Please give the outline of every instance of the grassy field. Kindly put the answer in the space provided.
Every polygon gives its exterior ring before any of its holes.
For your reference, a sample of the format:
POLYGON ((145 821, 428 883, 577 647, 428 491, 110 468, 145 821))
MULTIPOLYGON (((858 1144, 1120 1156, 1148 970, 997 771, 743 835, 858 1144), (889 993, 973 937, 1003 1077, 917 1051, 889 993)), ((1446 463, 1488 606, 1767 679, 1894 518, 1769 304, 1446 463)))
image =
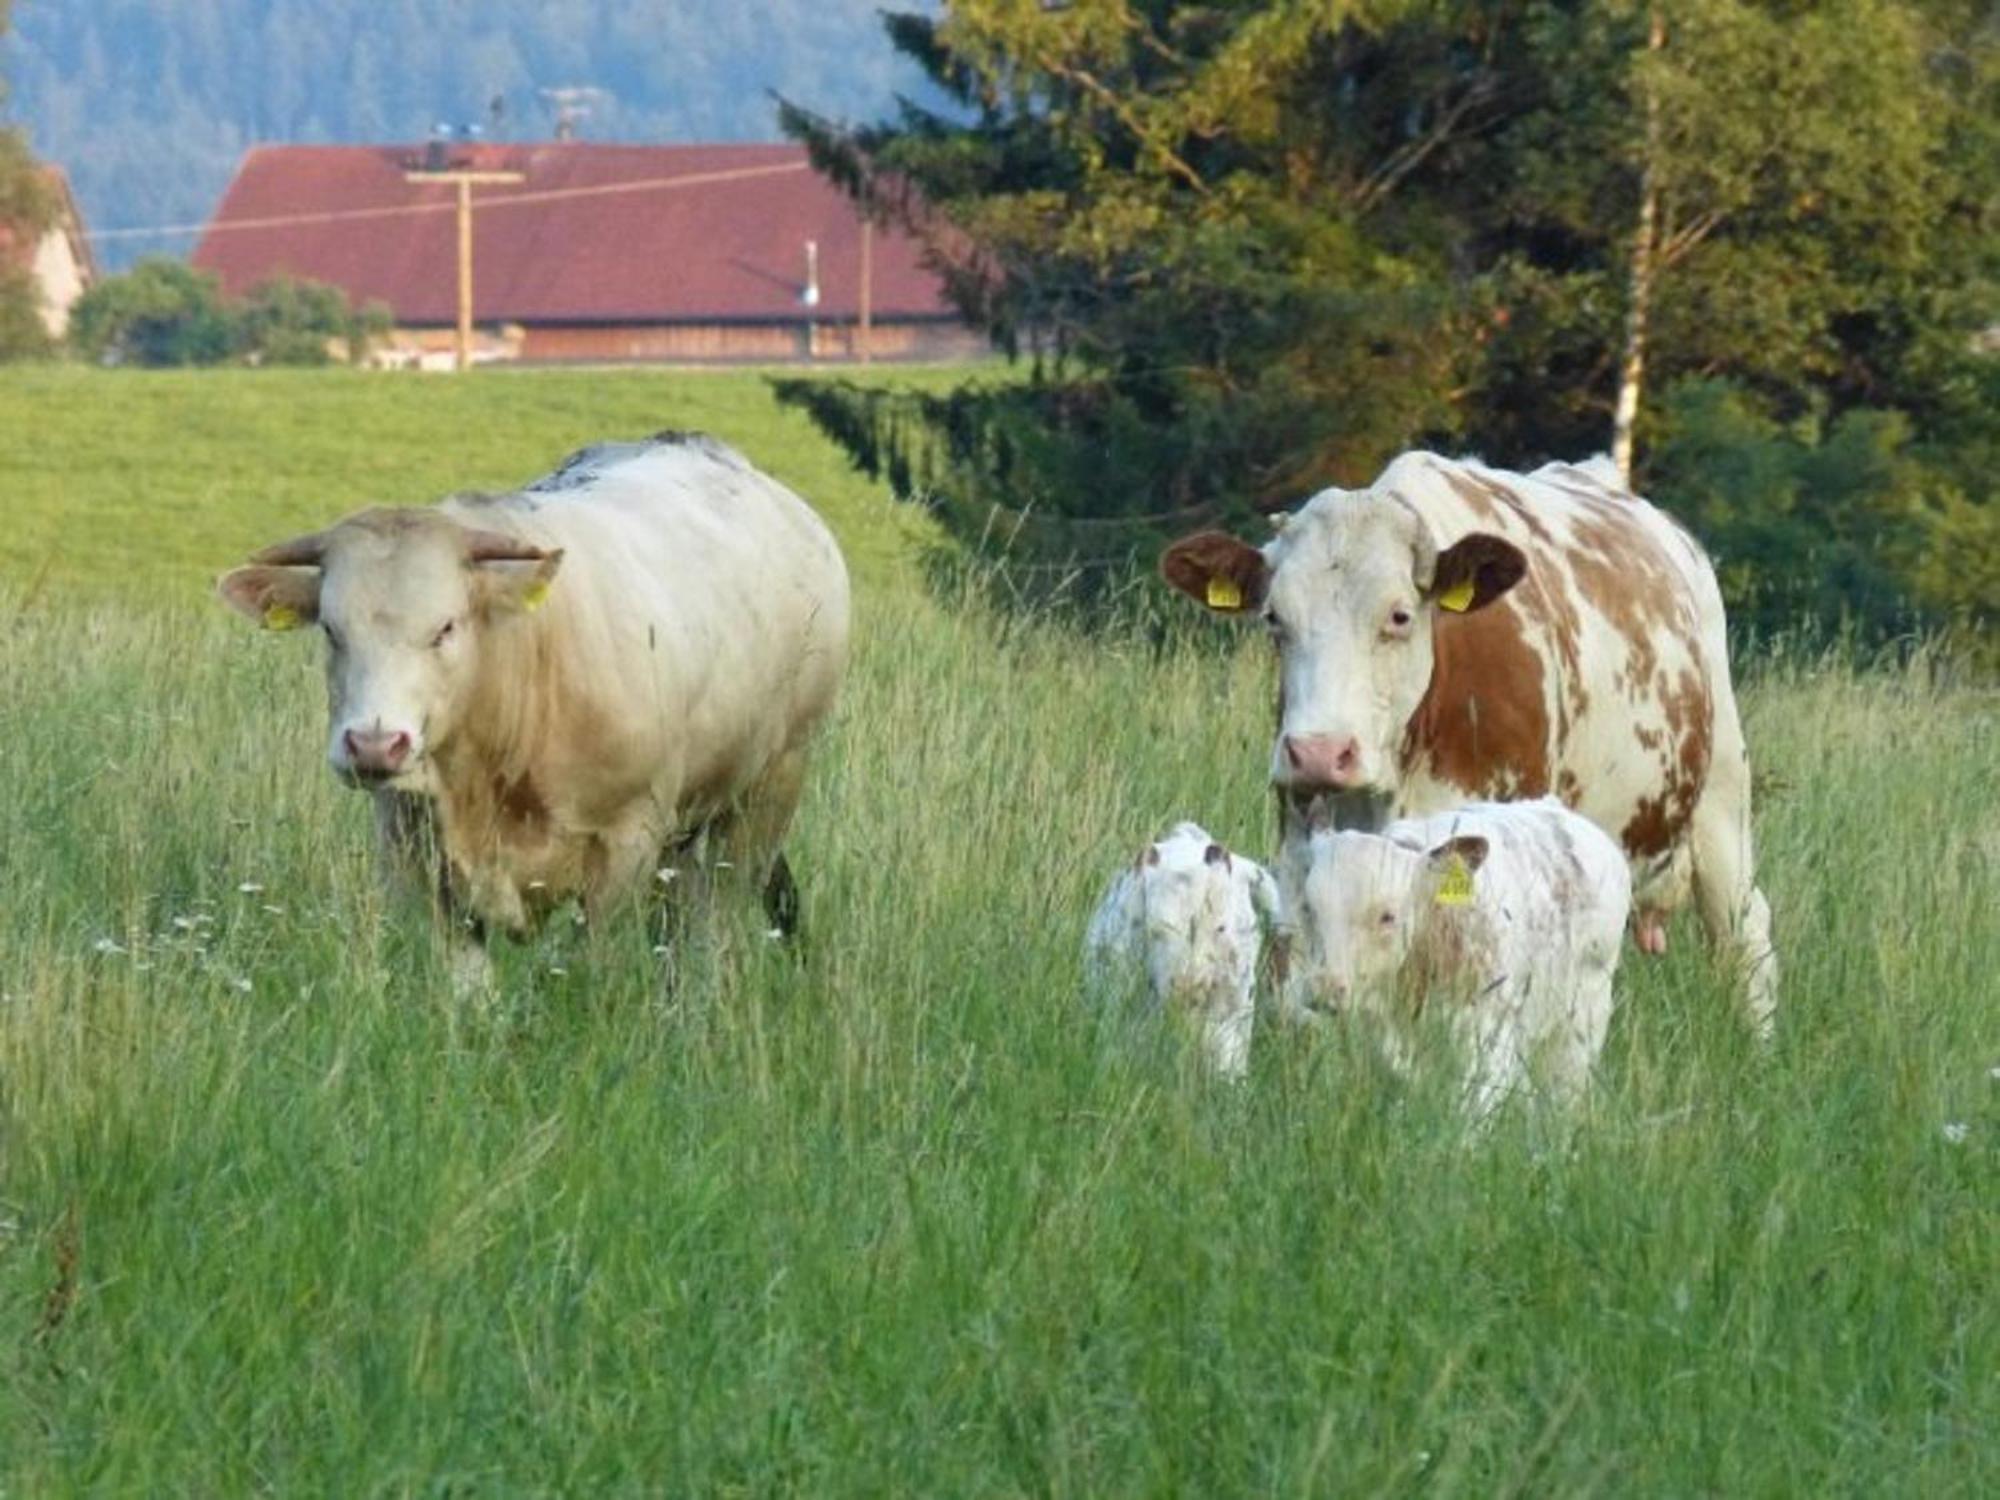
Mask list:
MULTIPOLYGON (((837 530, 863 583, 891 582, 907 568, 922 528, 913 512, 894 510, 823 441, 803 415, 777 410, 760 373, 480 370, 460 379, 343 371, 241 370, 131 374, 57 365, 0 371, 0 577, 33 588, 155 599, 203 594, 214 575, 259 544, 315 527, 368 504, 424 504, 454 490, 511 488, 542 474, 584 443, 678 428, 710 431, 753 452, 760 466, 812 498, 837 530)), ((956 378, 949 370, 920 370, 877 377, 930 382, 956 378)))
POLYGON ((57 537, 100 526, 110 462, 75 469, 36 402, 145 412, 179 464, 220 473, 195 542, 147 509, 139 473, 117 554, 78 548, 43 583, 34 549, 0 561, 0 1494, 237 1493, 1980 1495, 2000 1492, 2000 865, 1995 698, 1932 673, 1772 665, 1748 689, 1751 741, 1774 788, 1759 808, 1765 872, 1787 969, 1778 1044, 1758 1056, 1685 919, 1665 961, 1629 960, 1592 1118, 1566 1153, 1516 1119, 1467 1150, 1431 1091, 1397 1088, 1341 1040, 1259 1035, 1248 1083, 1217 1088, 1173 1052, 1103 1035, 1078 1009, 1077 942, 1100 880, 1145 837, 1181 813, 1254 850, 1268 839, 1260 773, 1270 670, 1262 652, 1096 642, 925 600, 894 553, 906 524, 736 377, 556 376, 538 416, 532 375, 476 383, 161 382, 58 373, 0 394, 37 442, 8 448, 7 525, 57 537), (314 643, 242 631, 216 611, 111 600, 128 565, 163 599, 259 540, 363 498, 521 477, 587 436, 712 420, 829 509, 864 557, 861 652, 793 845, 812 937, 798 958, 761 946, 664 989, 642 923, 554 931, 503 953, 497 1001, 455 1003, 425 923, 377 892, 364 803, 325 776, 314 643))

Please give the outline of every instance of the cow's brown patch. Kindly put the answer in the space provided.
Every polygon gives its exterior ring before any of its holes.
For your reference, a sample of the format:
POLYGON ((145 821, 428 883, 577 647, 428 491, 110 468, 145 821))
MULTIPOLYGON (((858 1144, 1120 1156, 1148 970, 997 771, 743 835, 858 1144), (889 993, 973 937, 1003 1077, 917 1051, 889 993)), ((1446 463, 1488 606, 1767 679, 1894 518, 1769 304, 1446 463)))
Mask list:
MULTIPOLYGON (((1657 631, 1677 632, 1688 628, 1683 609, 1685 587, 1636 512, 1623 511, 1612 502, 1578 497, 1578 513, 1572 524, 1573 545, 1566 551, 1570 566, 1586 596, 1602 615, 1631 642, 1657 631)), ((1650 670, 1641 670, 1627 679, 1641 686, 1650 670)))
POLYGON ((1460 473, 1454 473, 1449 476, 1453 488, 1470 507, 1492 519, 1510 518, 1518 523, 1540 544, 1553 547, 1556 541, 1551 531, 1522 496, 1506 485, 1460 473))
POLYGON ((1522 797, 1544 796, 1550 786, 1549 723, 1544 699, 1544 664, 1527 640, 1519 607, 1508 599, 1474 616, 1439 615, 1433 632, 1434 662, 1430 683, 1405 732, 1400 758, 1406 767, 1422 759, 1435 777, 1472 795, 1522 797))
POLYGON ((1633 816, 1621 831, 1621 842, 1628 854, 1638 856, 1656 855, 1665 851, 1674 841, 1677 832, 1669 813, 1669 792, 1663 791, 1656 797, 1641 799, 1633 816))
POLYGON ((1706 682, 1696 671, 1684 670, 1676 682, 1663 679, 1657 694, 1667 726, 1666 735, 1640 733, 1641 743, 1662 748, 1661 769, 1661 790, 1655 797, 1642 799, 1620 834, 1626 853, 1636 857, 1660 856, 1684 838, 1708 774, 1713 745, 1713 701, 1706 682))

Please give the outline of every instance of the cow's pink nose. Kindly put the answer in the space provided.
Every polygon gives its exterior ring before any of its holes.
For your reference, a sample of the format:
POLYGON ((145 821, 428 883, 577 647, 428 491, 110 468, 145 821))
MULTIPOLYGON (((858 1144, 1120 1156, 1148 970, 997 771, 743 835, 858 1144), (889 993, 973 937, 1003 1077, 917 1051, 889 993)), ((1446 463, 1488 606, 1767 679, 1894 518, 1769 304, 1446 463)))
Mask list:
POLYGON ((411 736, 405 731, 381 731, 348 729, 343 736, 350 767, 358 773, 388 775, 398 772, 407 760, 412 744, 411 736))
POLYGON ((1315 734, 1284 736, 1282 741, 1289 782, 1295 787, 1340 790, 1352 788, 1362 782, 1361 753, 1357 738, 1315 734))

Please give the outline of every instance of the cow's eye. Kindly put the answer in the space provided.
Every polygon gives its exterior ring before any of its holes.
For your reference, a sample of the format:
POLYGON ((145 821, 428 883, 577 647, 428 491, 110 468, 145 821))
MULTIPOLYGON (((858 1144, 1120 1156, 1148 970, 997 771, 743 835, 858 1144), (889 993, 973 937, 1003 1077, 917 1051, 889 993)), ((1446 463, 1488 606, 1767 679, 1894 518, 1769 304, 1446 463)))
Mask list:
POLYGON ((1393 629, 1400 630, 1405 629, 1412 623, 1412 613, 1407 609, 1399 606, 1391 611, 1389 618, 1390 625, 1393 629))
POLYGON ((431 641, 431 648, 436 649, 442 648, 455 635, 455 621, 447 620, 435 633, 431 641))
POLYGON ((1262 618, 1268 629, 1274 634, 1281 634, 1283 630, 1283 625, 1278 614, 1274 608, 1267 607, 1263 612, 1262 618))
POLYGON ((337 651, 341 649, 343 644, 340 635, 331 623, 322 620, 321 627, 324 636, 330 648, 337 651))
POLYGON ((1385 909, 1377 914, 1376 924, 1379 929, 1386 930, 1392 929, 1396 926, 1397 920, 1395 913, 1391 910, 1385 909))

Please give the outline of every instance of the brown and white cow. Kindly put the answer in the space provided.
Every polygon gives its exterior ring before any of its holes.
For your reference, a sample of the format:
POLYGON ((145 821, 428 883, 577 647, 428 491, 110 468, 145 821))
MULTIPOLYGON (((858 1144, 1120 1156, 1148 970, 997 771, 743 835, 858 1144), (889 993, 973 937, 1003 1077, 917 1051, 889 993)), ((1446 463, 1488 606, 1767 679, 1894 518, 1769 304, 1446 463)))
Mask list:
POLYGON ((435 886, 449 912, 515 931, 570 896, 595 909, 647 886, 665 861, 687 859, 691 881, 724 864, 765 883, 766 903, 784 927, 796 900, 779 847, 800 796, 809 739, 831 709, 846 663, 849 597, 846 570, 833 536, 806 503, 722 444, 698 435, 664 434, 650 442, 593 446, 518 493, 452 497, 434 507, 364 510, 321 532, 271 546, 217 583, 224 601, 272 629, 317 624, 326 640, 332 771, 374 795, 384 844, 397 857, 436 849, 435 886))
POLYGON ((1748 761, 1730 678, 1723 607, 1711 565, 1699 545, 1664 513, 1622 488, 1607 463, 1547 466, 1526 476, 1418 451, 1397 458, 1367 490, 1324 490, 1287 518, 1262 549, 1213 531, 1176 541, 1161 558, 1165 579, 1217 613, 1261 615, 1279 651, 1280 705, 1270 776, 1280 800, 1285 870, 1299 869, 1314 825, 1377 830, 1392 817, 1423 816, 1474 799, 1509 800, 1555 795, 1617 838, 1632 867, 1636 939, 1650 952, 1665 948, 1665 917, 1693 891, 1710 938, 1740 958, 1753 1027, 1768 1036, 1775 1012, 1776 971, 1767 903, 1754 882, 1748 761))

